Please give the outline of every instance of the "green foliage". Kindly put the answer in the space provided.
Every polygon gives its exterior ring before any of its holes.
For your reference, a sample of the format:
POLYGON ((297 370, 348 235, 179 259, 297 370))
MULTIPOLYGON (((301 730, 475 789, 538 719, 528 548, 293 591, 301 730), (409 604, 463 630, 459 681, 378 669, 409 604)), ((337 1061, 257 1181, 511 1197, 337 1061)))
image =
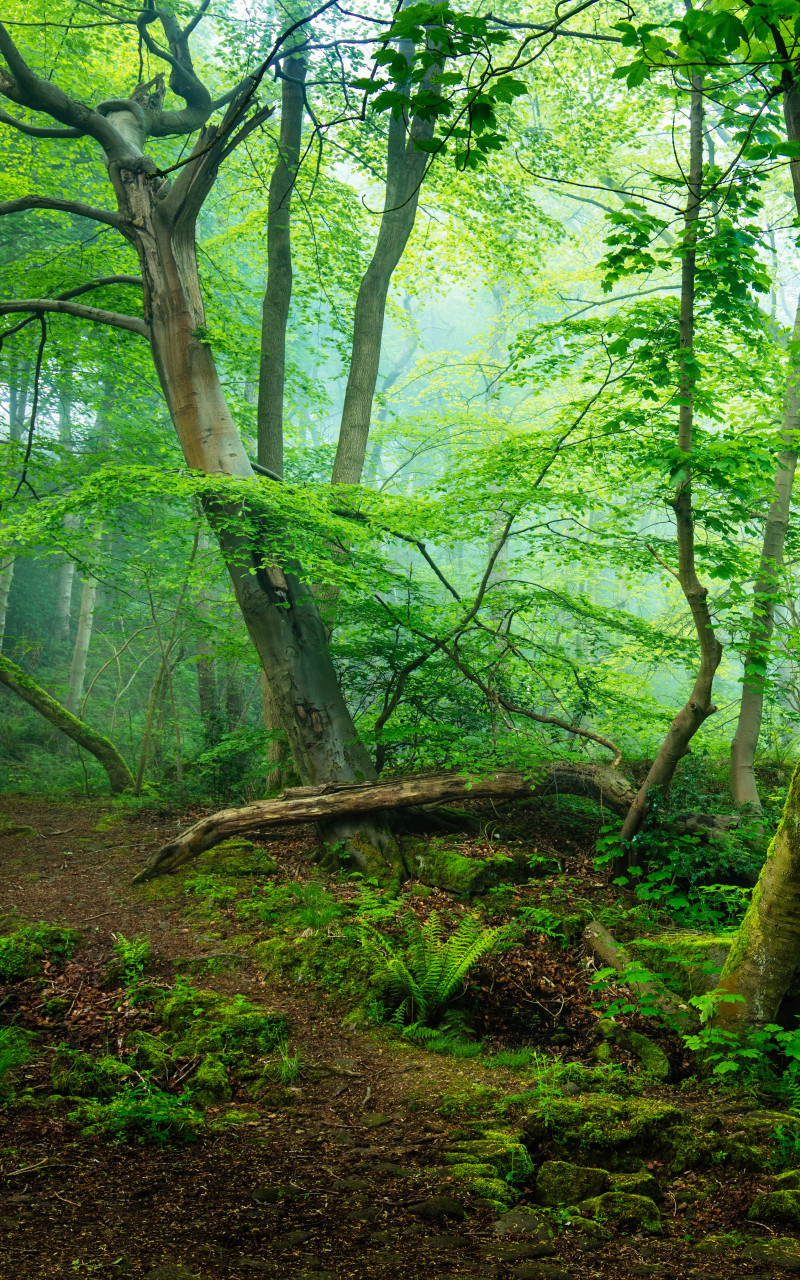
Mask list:
POLYGON ((60 1095, 91 1098, 105 1100, 114 1096, 129 1083, 133 1072, 129 1065, 107 1053, 98 1057, 63 1044, 57 1046, 51 1064, 51 1080, 54 1091, 60 1095))
MULTIPOLYGON (((788 1102, 794 1109, 800 1104, 800 1030, 788 1031, 775 1024, 768 1024, 760 1029, 748 1029, 741 1033, 727 1031, 722 1028, 710 1026, 706 1023, 696 1035, 684 1036, 684 1043, 697 1054, 702 1062, 722 1085, 754 1084, 788 1102)), ((707 1001, 701 1008, 707 1020, 711 1012, 707 1001)))
POLYGON ((434 910, 422 926, 414 915, 407 915, 404 924, 406 946, 401 952, 374 926, 363 926, 362 941, 379 979, 395 1006, 392 1022, 412 1034, 420 1029, 435 1027, 441 1021, 446 1005, 460 995, 465 977, 473 966, 504 943, 507 935, 504 929, 482 927, 478 918, 472 914, 465 915, 449 938, 444 938, 441 920, 434 910))
POLYGON ((142 976, 151 954, 151 945, 148 937, 141 937, 128 940, 120 933, 115 936, 114 953, 118 958, 126 986, 131 987, 135 985, 142 976))
POLYGON ((115 1142, 134 1141, 163 1145, 175 1141, 194 1141, 205 1127, 204 1115, 193 1106, 188 1091, 177 1097, 162 1090, 152 1088, 146 1083, 136 1083, 128 1086, 107 1102, 87 1101, 69 1115, 70 1120, 81 1126, 81 1132, 89 1136, 101 1136, 115 1142))
POLYGON ((7 982, 21 979, 36 971, 41 960, 46 957, 59 961, 69 958, 80 940, 80 934, 75 930, 41 923, 35 926, 26 926, 0 938, 0 980, 7 982))
POLYGON ((8 1078, 17 1068, 25 1064, 31 1058, 31 1049, 29 1036, 23 1031, 12 1025, 0 1028, 0 1092, 6 1091, 11 1086, 8 1078))

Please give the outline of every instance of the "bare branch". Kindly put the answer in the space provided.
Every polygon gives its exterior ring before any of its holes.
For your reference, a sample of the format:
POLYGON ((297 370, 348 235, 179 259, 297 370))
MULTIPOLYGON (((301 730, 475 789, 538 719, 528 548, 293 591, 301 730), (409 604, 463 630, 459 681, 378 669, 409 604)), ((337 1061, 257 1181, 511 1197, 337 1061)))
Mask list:
POLYGON ((31 194, 11 201, 0 202, 0 216, 33 209, 46 209, 68 213, 100 222, 120 230, 122 229, 122 218, 118 213, 88 205, 81 202, 31 194))
POLYGON ((85 136, 85 131, 77 128, 66 128, 62 129, 34 126, 18 120, 0 107, 0 122, 10 125, 19 131, 29 136, 43 138, 77 138, 85 136))
POLYGON ((149 328, 143 319, 80 304, 61 299, 38 298, 17 300, 9 302, 0 302, 0 315, 24 312, 69 314, 79 318, 127 330, 149 339, 149 328))

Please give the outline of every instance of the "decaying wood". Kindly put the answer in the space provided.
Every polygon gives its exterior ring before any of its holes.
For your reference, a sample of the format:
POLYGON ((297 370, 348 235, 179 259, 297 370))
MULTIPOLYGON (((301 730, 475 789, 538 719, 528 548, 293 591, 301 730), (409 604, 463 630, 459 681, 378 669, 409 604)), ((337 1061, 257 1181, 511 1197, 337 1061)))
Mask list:
POLYGON ((608 766, 560 761, 525 772, 505 770, 474 777, 453 773, 420 774, 372 782, 286 789, 275 799, 260 801, 242 808, 221 811, 202 819, 156 852, 133 881, 138 884, 171 871, 225 839, 265 829, 310 822, 327 822, 344 815, 399 809, 430 804, 444 804, 481 798, 504 799, 540 797, 557 793, 587 796, 624 818, 636 794, 629 780, 608 766))
POLYGON ((638 982, 627 976, 632 966, 639 968, 625 950, 598 921, 594 921, 584 930, 583 939, 604 964, 616 970, 622 980, 635 994, 647 997, 648 1002, 656 1005, 674 1027, 685 1031, 694 1027, 698 1019, 692 1007, 658 981, 638 982))

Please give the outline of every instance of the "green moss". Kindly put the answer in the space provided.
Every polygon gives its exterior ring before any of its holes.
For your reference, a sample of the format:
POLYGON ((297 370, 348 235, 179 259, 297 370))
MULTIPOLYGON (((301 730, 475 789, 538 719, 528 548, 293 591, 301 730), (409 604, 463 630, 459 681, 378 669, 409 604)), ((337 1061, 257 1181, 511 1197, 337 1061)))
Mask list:
POLYGON ((81 935, 75 930, 41 923, 35 926, 25 926, 0 937, 0 981, 7 982, 19 981, 40 972, 42 961, 47 957, 58 959, 68 958, 79 944, 81 935))
POLYGON ((204 1059, 191 1081, 191 1092, 194 1099, 204 1106, 209 1106, 215 1103, 228 1100, 232 1094, 226 1069, 219 1055, 209 1054, 204 1059))
POLYGON ((645 1196, 655 1201, 661 1197, 661 1190, 657 1179, 645 1170, 637 1173, 616 1175, 612 1176, 612 1189, 616 1191, 622 1191, 632 1195, 645 1196))
POLYGON ((433 839, 429 842, 405 841, 404 853, 409 873, 424 884, 467 896, 473 895, 501 882, 522 883, 529 878, 530 872, 527 859, 523 856, 516 857, 498 854, 483 858, 465 857, 462 852, 449 846, 445 840, 433 839))
POLYGON ((73 1097, 107 1099, 119 1092, 133 1075, 131 1067, 110 1055, 94 1058, 89 1054, 64 1048, 54 1055, 51 1065, 51 1082, 56 1093, 73 1097))
POLYGON ((127 1038, 127 1046, 135 1049, 135 1062, 138 1069, 143 1070, 161 1071, 171 1063, 171 1057, 169 1049, 162 1039, 140 1030, 132 1032, 127 1038))
POLYGON ((496 1176, 496 1170, 493 1165, 487 1163, 471 1162, 465 1162, 448 1166, 442 1171, 446 1177, 461 1179, 480 1177, 487 1177, 492 1178, 496 1176))
POLYGON ((609 1183, 609 1175, 606 1170, 584 1167, 561 1161, 546 1161, 539 1169, 536 1185, 536 1199, 539 1204, 547 1206, 560 1206, 576 1204, 580 1201, 603 1194, 609 1183))
POLYGON ((800 1230, 800 1192, 793 1190, 776 1190, 756 1197, 748 1213, 748 1220, 757 1222, 787 1226, 800 1230))
POLYGON ((683 1113, 671 1104, 658 1099, 644 1098, 621 1099, 604 1093, 573 1099, 552 1099, 545 1111, 534 1113, 525 1123, 525 1140, 530 1150, 547 1142, 553 1155, 559 1158, 575 1158, 578 1163, 610 1169, 624 1168, 633 1158, 669 1148, 672 1132, 683 1120, 683 1113))
POLYGON ((731 933, 710 934, 688 931, 674 931, 660 934, 655 938, 634 939, 625 945, 631 956, 651 971, 667 978, 685 999, 710 991, 715 987, 735 934, 731 933))
POLYGON ((519 1198, 518 1192, 508 1183, 496 1178, 475 1177, 468 1180, 466 1184, 474 1195, 501 1203, 506 1208, 512 1207, 519 1198))
POLYGON ((653 1201, 647 1197, 616 1191, 609 1191, 597 1197, 586 1200, 580 1206, 582 1212, 603 1220, 610 1220, 627 1229, 644 1230, 650 1233, 659 1233, 661 1229, 661 1220, 659 1210, 653 1201))
POLYGON ((174 1050, 190 1053, 214 1053, 223 1048, 236 1048, 251 1051, 267 1051, 286 1039, 288 1027, 287 1021, 282 1015, 257 1008, 242 996, 226 997, 217 992, 182 986, 176 988, 156 1004, 156 1012, 170 1029, 181 1038, 174 1050))
POLYGON ((445 1164, 455 1165, 467 1160, 484 1163, 492 1165, 496 1173, 504 1177, 509 1175, 516 1181, 522 1181, 531 1176, 533 1172, 533 1165, 525 1147, 518 1139, 518 1134, 511 1135, 493 1130, 485 1131, 484 1138, 464 1140, 452 1143, 448 1151, 442 1157, 445 1164))
POLYGON ((659 1080, 666 1081, 670 1074, 670 1065, 667 1056, 659 1046, 642 1034, 631 1030, 628 1034, 628 1040, 633 1050, 647 1072, 659 1080))

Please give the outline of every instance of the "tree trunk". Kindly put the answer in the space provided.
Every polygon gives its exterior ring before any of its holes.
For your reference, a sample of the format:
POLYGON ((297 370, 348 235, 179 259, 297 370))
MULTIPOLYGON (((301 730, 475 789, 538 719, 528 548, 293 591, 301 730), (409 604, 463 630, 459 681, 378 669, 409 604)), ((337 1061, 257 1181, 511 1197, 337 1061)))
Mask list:
MULTIPOLYGON (((410 130, 405 115, 397 119, 392 115, 389 120, 387 150, 387 171, 384 208, 374 253, 360 286, 355 310, 351 360, 342 413, 339 438, 332 474, 332 484, 359 485, 363 470, 380 359, 386 302, 392 275, 406 247, 415 223, 420 187, 429 158, 427 152, 415 149, 415 140, 428 141, 433 135, 434 121, 412 120, 410 130)), ((411 47, 402 50, 410 57, 411 47)))
MULTIPOLYGON (((731 744, 731 793, 736 804, 761 808, 754 767, 762 721, 769 650, 774 627, 775 600, 778 589, 797 461, 796 433, 800 424, 800 400, 796 383, 797 371, 793 370, 786 382, 782 434, 786 446, 779 456, 775 482, 775 495, 767 516, 758 575, 754 584, 752 620, 745 657, 741 704, 736 731, 731 744)), ((784 95, 784 113, 789 141, 800 141, 800 99, 793 84, 784 95)), ((796 160, 790 163, 797 212, 800 216, 800 168, 796 160)), ((800 301, 798 301, 793 330, 794 341, 800 339, 800 301)))
MULTIPOLYGON (((690 461, 687 457, 678 481, 672 506, 675 512, 678 555, 678 580, 691 611, 700 649, 700 665, 690 697, 673 721, 622 828, 620 841, 630 841, 640 828, 646 815, 648 793, 657 786, 664 794, 668 790, 678 763, 688 753, 690 741, 707 718, 717 710, 711 701, 714 676, 722 655, 722 647, 716 637, 707 601, 708 591, 701 583, 696 572, 690 461)), ((694 75, 691 88, 690 159, 687 202, 684 217, 684 243, 681 286, 680 335, 681 362, 680 366, 678 446, 683 454, 690 455, 693 447, 694 317, 697 224, 702 197, 703 137, 703 107, 702 82, 694 75)))
POLYGON ((213 655, 206 645, 205 638, 199 638, 197 643, 195 664, 198 684, 198 696, 205 740, 207 746, 215 745, 219 740, 221 732, 221 711, 213 655))
MULTIPOLYGON (((195 219, 225 151, 213 141, 226 127, 203 130, 190 161, 167 194, 152 162, 143 156, 139 166, 111 168, 119 201, 142 264, 145 315, 149 325, 154 363, 188 466, 201 472, 253 479, 253 472, 221 388, 210 345, 204 340, 205 320, 195 255, 195 219)), ((271 686, 280 718, 302 779, 306 784, 374 778, 373 763, 359 739, 337 681, 319 611, 295 564, 266 563, 262 548, 241 531, 241 499, 229 506, 219 499, 208 499, 204 508, 217 538, 248 630, 271 686)))
POLYGON ((268 267, 266 288, 262 308, 261 353, 258 406, 258 462, 279 476, 283 477, 283 408, 284 396, 286 332, 292 292, 291 219, 291 198, 299 166, 304 100, 305 61, 300 58, 288 58, 283 66, 281 118, 277 160, 272 174, 269 192, 267 245, 268 267))
POLYGON ((84 580, 77 633, 69 675, 67 696, 65 700, 65 708, 73 715, 78 712, 83 691, 88 654, 93 628, 94 611, 97 592, 97 580, 91 577, 84 580))
POLYGON ((741 996, 740 1000, 718 1004, 714 1024, 733 1031, 752 1027, 758 1028, 774 1021, 781 1001, 800 968, 800 768, 799 764, 794 773, 779 827, 772 841, 749 907, 729 952, 717 988, 717 992, 741 996))
POLYGON ((56 580, 55 605, 53 628, 53 641, 58 645, 64 645, 68 643, 70 638, 71 618, 71 597, 75 566, 73 561, 65 560, 59 567, 56 580))
POLYGON ((267 747, 267 761, 268 769, 266 781, 266 791, 280 790, 287 785, 292 769, 292 762, 286 739, 282 732, 280 717, 271 694, 271 684, 262 670, 261 679, 261 693, 265 728, 268 733, 281 733, 281 737, 269 739, 267 747))
POLYGON ((9 597, 15 568, 15 561, 12 557, 4 563, 0 561, 0 650, 1 652, 4 638, 9 597))
POLYGON ((133 785, 133 779, 127 765, 111 741, 87 726, 6 658, 0 656, 0 681, 36 710, 64 734, 95 756, 106 771, 112 792, 116 793, 131 789, 133 785))
MULTIPOLYGON (((260 801, 240 809, 225 810, 201 820, 155 854, 137 878, 138 882, 169 871, 228 837, 267 828, 273 828, 311 821, 344 829, 350 824, 356 832, 365 826, 364 814, 374 816, 388 810, 482 798, 502 799, 541 797, 568 793, 591 798, 622 816, 636 798, 630 782, 609 766, 562 761, 532 769, 530 773, 500 770, 478 778, 446 773, 408 776, 347 786, 335 785, 289 789, 276 799, 260 801)), ((361 866, 368 866, 368 851, 361 850, 361 866)))

